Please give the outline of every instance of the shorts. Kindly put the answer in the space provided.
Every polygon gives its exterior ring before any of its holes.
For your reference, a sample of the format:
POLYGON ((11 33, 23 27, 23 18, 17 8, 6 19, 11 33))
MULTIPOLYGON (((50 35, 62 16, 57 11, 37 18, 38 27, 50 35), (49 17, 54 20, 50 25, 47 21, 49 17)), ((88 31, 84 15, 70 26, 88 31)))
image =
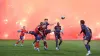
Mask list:
POLYGON ((24 36, 20 36, 20 40, 23 40, 24 36))
POLYGON ((61 37, 60 34, 55 34, 55 38, 58 39, 62 38, 61 37))
POLYGON ((84 38, 83 36, 84 40, 88 40, 89 43, 91 40, 91 36, 87 35, 89 36, 84 36, 84 38))
POLYGON ((36 36, 35 37, 36 40, 41 40, 41 36, 38 35, 36 36))

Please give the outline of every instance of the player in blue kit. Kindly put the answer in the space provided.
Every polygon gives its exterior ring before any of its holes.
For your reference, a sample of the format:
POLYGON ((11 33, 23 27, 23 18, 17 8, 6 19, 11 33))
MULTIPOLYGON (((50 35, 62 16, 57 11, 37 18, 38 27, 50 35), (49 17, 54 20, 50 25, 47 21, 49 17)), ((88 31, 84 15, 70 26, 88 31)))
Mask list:
POLYGON ((48 29, 48 26, 51 25, 51 26, 55 24, 56 23, 52 24, 48 23, 48 19, 44 19, 44 22, 43 22, 45 26, 46 26, 44 30, 42 39, 44 43, 44 49, 47 50, 48 48, 47 41, 46 43, 46 39, 47 33, 48 35, 51 31, 52 30, 48 29))
POLYGON ((63 35, 63 33, 59 22, 56 23, 58 24, 54 27, 54 31, 56 43, 56 50, 59 50, 60 45, 62 44, 62 40, 60 32, 61 34, 61 31, 63 35), (58 40, 60 40, 59 44, 58 41, 58 40))
POLYGON ((88 52, 86 55, 87 56, 91 54, 89 42, 91 41, 92 35, 92 30, 90 28, 85 25, 85 21, 84 20, 80 20, 81 30, 81 31, 79 35, 83 32, 84 36, 83 38, 84 40, 84 44, 88 52))

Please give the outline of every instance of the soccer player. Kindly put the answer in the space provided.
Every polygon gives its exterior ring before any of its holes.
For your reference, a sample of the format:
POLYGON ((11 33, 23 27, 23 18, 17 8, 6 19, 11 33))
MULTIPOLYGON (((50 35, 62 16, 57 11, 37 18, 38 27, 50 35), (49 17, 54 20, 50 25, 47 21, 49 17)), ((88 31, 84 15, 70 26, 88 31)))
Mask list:
POLYGON ((84 36, 83 38, 84 40, 84 44, 88 52, 86 55, 87 55, 87 56, 91 54, 89 42, 91 41, 92 33, 91 29, 85 25, 85 21, 84 20, 80 20, 81 30, 80 34, 79 35, 83 32, 84 36))
MULTIPOLYGON (((44 22, 40 22, 40 26, 39 24, 35 29, 35 31, 30 31, 30 35, 31 34, 35 36, 37 35, 36 32, 37 32, 36 29, 41 30, 42 34, 44 32, 43 23, 44 22)), ((35 37, 35 41, 31 44, 34 46, 34 42, 35 43, 37 39, 35 37)))
POLYGON ((28 33, 28 30, 27 32, 24 25, 23 28, 23 29, 17 31, 20 32, 20 39, 16 42, 15 46, 21 41, 22 41, 21 44, 22 47, 24 42, 24 37, 25 33, 28 33))
POLYGON ((60 45, 62 44, 62 40, 60 32, 61 34, 61 31, 63 35, 63 33, 59 22, 56 23, 58 24, 54 27, 54 31, 56 43, 56 50, 59 50, 60 45), (59 44, 58 41, 58 40, 60 40, 59 44))
POLYGON ((47 44, 46 39, 47 34, 51 32, 51 31, 52 30, 48 29, 48 25, 52 25, 51 26, 55 24, 56 23, 52 24, 48 23, 48 19, 44 19, 44 22, 43 22, 46 27, 45 27, 42 39, 44 42, 44 49, 47 50, 48 48, 47 44))
POLYGON ((39 40, 40 42, 42 35, 43 37, 43 30, 45 26, 43 26, 43 22, 41 22, 40 25, 35 28, 35 31, 29 31, 29 34, 31 34, 35 36, 35 45, 34 49, 40 51, 39 48, 39 40))

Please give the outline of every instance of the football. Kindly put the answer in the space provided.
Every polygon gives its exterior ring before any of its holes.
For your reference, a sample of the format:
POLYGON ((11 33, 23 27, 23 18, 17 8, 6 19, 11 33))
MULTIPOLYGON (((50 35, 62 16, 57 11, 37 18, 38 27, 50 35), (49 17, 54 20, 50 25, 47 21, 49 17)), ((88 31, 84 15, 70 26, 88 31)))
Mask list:
POLYGON ((65 19, 64 15, 63 17, 62 15, 61 19, 65 19))

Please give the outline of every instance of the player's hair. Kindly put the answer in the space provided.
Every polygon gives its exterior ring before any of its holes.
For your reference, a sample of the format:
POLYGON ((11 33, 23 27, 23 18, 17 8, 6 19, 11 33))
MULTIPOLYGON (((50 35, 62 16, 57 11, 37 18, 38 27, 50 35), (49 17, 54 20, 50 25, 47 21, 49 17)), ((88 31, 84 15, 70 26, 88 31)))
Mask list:
POLYGON ((57 21, 57 25, 60 25, 59 21, 58 23, 57 21))
POLYGON ((48 20, 46 17, 44 20, 48 20))
POLYGON ((40 21, 40 25, 43 25, 45 23, 41 22, 40 21))
POLYGON ((84 20, 80 20, 81 25, 82 24, 85 24, 85 21, 84 20))
POLYGON ((56 23, 59 24, 59 22, 56 23))

